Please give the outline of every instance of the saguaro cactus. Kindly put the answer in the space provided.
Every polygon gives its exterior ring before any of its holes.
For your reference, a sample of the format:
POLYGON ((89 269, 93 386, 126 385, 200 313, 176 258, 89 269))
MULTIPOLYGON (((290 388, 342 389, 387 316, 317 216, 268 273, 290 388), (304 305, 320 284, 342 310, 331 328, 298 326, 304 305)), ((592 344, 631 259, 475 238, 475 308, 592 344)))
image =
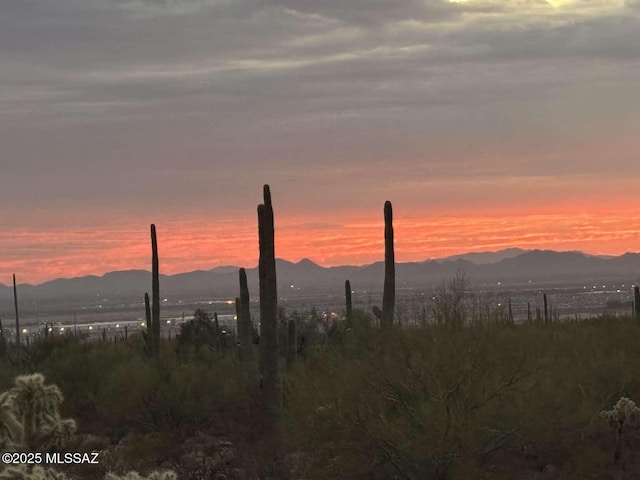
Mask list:
POLYGON ((350 282, 349 280, 345 280, 345 289, 346 311, 346 323, 348 327, 351 327, 353 317, 352 304, 352 292, 350 282))
POLYGON ((514 318, 512 308, 511 298, 509 295, 508 300, 508 323, 511 325, 515 324, 514 323, 514 318))
POLYGON ((16 346, 17 354, 16 360, 19 364, 21 360, 21 349, 20 332, 19 315, 17 295, 16 278, 14 273, 13 275, 13 291, 14 301, 15 317, 16 339, 16 346))
POLYGON ((636 320, 640 320, 640 289, 638 285, 634 286, 634 316, 636 320))
POLYGON ((152 319, 149 295, 145 292, 144 298, 145 308, 145 323, 146 327, 145 331, 142 331, 142 335, 144 342, 144 348, 146 355, 153 356, 154 347, 153 344, 152 319))
POLYGON ((241 343, 242 328, 241 323, 242 323, 241 318, 241 314, 240 309, 241 311, 240 297, 235 297, 236 326, 236 330, 237 338, 236 342, 238 357, 242 362, 243 358, 243 355, 241 343))
POLYGON ((264 203, 258 206, 259 253, 260 321, 259 365, 262 377, 263 407, 271 422, 278 421, 282 407, 282 388, 278 360, 277 301, 277 296, 273 210, 269 185, 263 186, 264 203))
POLYGON ((394 240, 392 220, 392 206, 390 201, 386 201, 384 207, 385 231, 385 272, 383 294, 382 311, 381 326, 389 327, 393 325, 393 316, 395 304, 395 267, 394 244, 394 240))
POLYGON ((244 268, 239 268, 239 281, 240 293, 238 309, 238 337, 240 344, 242 359, 247 365, 253 365, 252 338, 252 328, 249 303, 250 302, 248 286, 246 272, 244 268))
POLYGON ((152 323, 151 327, 153 351, 153 355, 157 357, 159 355, 160 345, 160 305, 159 282, 159 266, 156 228, 154 224, 151 225, 152 261, 152 302, 151 311, 152 323))
POLYGON ((547 297, 546 293, 543 294, 544 314, 544 321, 545 325, 549 323, 549 317, 548 306, 547 297))
POLYGON ((213 316, 213 320, 215 343, 215 348, 218 353, 222 352, 223 358, 226 354, 226 349, 223 335, 218 318, 217 312, 214 312, 213 316))

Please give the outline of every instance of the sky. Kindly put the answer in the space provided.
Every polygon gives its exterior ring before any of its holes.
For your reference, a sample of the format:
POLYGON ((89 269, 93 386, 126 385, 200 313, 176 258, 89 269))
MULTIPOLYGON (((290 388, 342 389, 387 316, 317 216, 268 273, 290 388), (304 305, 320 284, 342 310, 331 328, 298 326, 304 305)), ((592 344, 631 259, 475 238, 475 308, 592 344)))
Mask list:
POLYGON ((256 266, 258 253, 256 206, 262 201, 262 184, 271 185, 275 215, 277 256, 294 261, 307 257, 322 265, 363 264, 383 259, 383 201, 393 201, 397 261, 417 261, 465 252, 520 247, 616 254, 640 250, 640 48, 640 0, 35 0, 0 2, 0 283, 9 284, 13 272, 21 283, 139 268, 150 269, 149 224, 157 224, 161 273, 175 273, 224 265, 256 266))

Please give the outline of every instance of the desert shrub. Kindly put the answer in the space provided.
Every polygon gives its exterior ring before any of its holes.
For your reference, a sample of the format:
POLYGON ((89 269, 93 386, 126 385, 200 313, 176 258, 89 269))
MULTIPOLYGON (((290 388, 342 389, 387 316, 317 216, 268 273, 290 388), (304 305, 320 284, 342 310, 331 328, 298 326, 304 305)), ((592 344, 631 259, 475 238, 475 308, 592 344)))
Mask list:
MULTIPOLYGON (((321 344, 326 341, 326 337, 325 320, 320 317, 315 308, 311 308, 308 312, 302 312, 294 311, 288 316, 296 322, 298 340, 301 345, 303 355, 307 349, 315 345, 321 344)), ((286 338, 286 326, 283 322, 281 326, 281 338, 286 338)))
POLYGON ((147 429, 150 421, 147 409, 147 404, 153 396, 161 381, 160 374, 154 362, 144 361, 147 359, 134 357, 125 361, 121 361, 113 365, 103 374, 95 396, 95 412, 102 420, 106 432, 115 439, 126 434, 129 430, 147 429))
POLYGON ((204 346, 215 347, 219 341, 219 334, 212 320, 214 316, 202 309, 197 309, 194 313, 194 318, 187 321, 180 325, 180 331, 177 338, 177 352, 182 356, 187 355, 189 351, 193 350, 197 352, 204 346))
MULTIPOLYGON (((292 313, 307 340, 296 369, 285 377, 285 444, 301 458, 299 471, 304 478, 393 479, 480 478, 507 466, 513 470, 490 478, 527 478, 528 474, 514 475, 513 467, 543 470, 548 465, 555 465, 565 478, 582 478, 612 468, 611 437, 598 412, 610 409, 620 397, 640 398, 640 328, 630 319, 604 317, 584 322, 558 323, 546 326, 533 323, 509 328, 492 321, 468 322, 465 328, 452 328, 448 321, 419 328, 380 330, 373 326, 370 315, 355 310, 351 327, 339 323, 331 335, 319 316, 292 313)), ((99 433, 122 428, 115 441, 129 433, 182 431, 213 427, 222 434, 251 435, 256 408, 257 385, 232 355, 222 358, 214 348, 201 348, 182 358, 176 355, 175 342, 164 342, 159 360, 144 358, 141 347, 130 344, 72 343, 51 349, 42 363, 44 373, 67 393, 63 411, 72 406, 99 433)), ((0 397, 0 431, 14 436, 3 411, 0 397)), ((0 382, 8 377, 11 366, 0 372, 0 382)), ((265 440, 254 434, 252 441, 258 445, 265 440)))
POLYGON ((201 423, 241 405, 247 397, 247 387, 250 381, 241 367, 232 357, 222 358, 209 349, 203 349, 187 362, 180 360, 170 352, 153 362, 134 357, 113 366, 102 377, 102 381, 96 397, 96 411, 109 431, 120 431, 121 436, 129 432, 152 432, 201 423))
POLYGON ((424 328, 385 332, 374 331, 369 342, 345 342, 341 348, 315 349, 286 381, 286 399, 289 410, 288 434, 292 445, 306 445, 309 454, 306 474, 311 478, 453 478, 478 475, 483 466, 526 449, 527 455, 521 460, 536 469, 551 464, 572 468, 587 454, 594 468, 607 468, 604 458, 593 453, 599 446, 598 434, 593 425, 599 411, 610 406, 617 397, 640 395, 640 358, 636 346, 640 339, 640 330, 628 319, 607 319, 602 322, 556 324, 552 326, 526 325, 511 329, 490 321, 462 329, 451 329, 445 323, 424 328))
POLYGON ((188 361, 179 361, 174 349, 175 344, 165 341, 161 346, 161 355, 159 361, 151 361, 143 355, 141 347, 134 342, 114 344, 98 342, 82 342, 65 344, 63 348, 53 348, 43 363, 43 373, 63 390, 69 392, 61 409, 64 416, 72 415, 80 419, 80 423, 83 428, 109 435, 114 442, 131 432, 157 431, 198 422, 211 417, 216 412, 227 411, 252 400, 248 392, 252 381, 231 355, 223 359, 215 350, 203 348, 189 356, 188 361))
POLYGON ((77 335, 51 335, 39 338, 32 342, 32 344, 29 350, 29 357, 32 367, 38 370, 42 367, 55 352, 62 352, 80 343, 86 342, 86 336, 77 335))
POLYGON ((166 470, 164 471, 153 471, 147 476, 140 475, 138 472, 134 471, 129 472, 123 475, 117 475, 113 473, 107 473, 104 478, 104 480, 178 480, 175 472, 166 470))
MULTIPOLYGON (((347 363, 325 356, 311 359, 314 376, 296 376, 287 392, 295 432, 305 432, 307 439, 316 445, 308 472, 314 478, 392 478, 395 474, 408 478, 439 478, 446 473, 466 438, 472 422, 472 406, 485 400, 473 380, 472 360, 478 360, 476 352, 455 359, 454 353, 464 352, 464 348, 438 350, 437 345, 444 339, 439 335, 406 337, 402 332, 388 332, 376 337, 372 348, 347 363), (443 363, 448 367, 444 376, 443 363)), ((301 436, 295 442, 305 442, 301 436)))
POLYGON ((470 287, 469 281, 463 272, 458 272, 455 276, 435 288, 432 296, 431 311, 434 321, 437 325, 446 326, 453 328, 459 328, 467 323, 470 309, 468 304, 469 298, 468 291, 470 287))
POLYGON ((143 362, 141 350, 132 345, 120 344, 107 344, 99 342, 88 342, 68 345, 65 349, 55 349, 42 367, 43 373, 64 391, 68 392, 63 411, 85 420, 90 420, 94 418, 96 413, 100 395, 103 390, 105 378, 110 376, 110 372, 123 365, 128 365, 130 369, 135 369, 143 362))
POLYGON ((170 426, 195 425, 214 418, 221 418, 239 406, 246 405, 248 385, 251 380, 245 374, 240 365, 236 364, 232 358, 228 358, 218 360, 214 365, 198 362, 191 362, 187 364, 173 363, 166 366, 165 371, 165 381, 159 384, 151 403, 150 413, 160 425, 170 426))

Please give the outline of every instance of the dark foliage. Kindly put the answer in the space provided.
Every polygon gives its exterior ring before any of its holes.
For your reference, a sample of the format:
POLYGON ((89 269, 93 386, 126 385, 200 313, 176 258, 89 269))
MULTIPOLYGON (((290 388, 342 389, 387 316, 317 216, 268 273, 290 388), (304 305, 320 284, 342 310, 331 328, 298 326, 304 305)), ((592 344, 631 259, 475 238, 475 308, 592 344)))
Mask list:
POLYGON ((180 332, 177 338, 177 349, 179 354, 184 354, 189 350, 194 348, 196 352, 203 346, 215 347, 218 340, 219 333, 217 330, 213 321, 213 315, 202 309, 197 309, 194 313, 194 318, 180 325, 180 332))

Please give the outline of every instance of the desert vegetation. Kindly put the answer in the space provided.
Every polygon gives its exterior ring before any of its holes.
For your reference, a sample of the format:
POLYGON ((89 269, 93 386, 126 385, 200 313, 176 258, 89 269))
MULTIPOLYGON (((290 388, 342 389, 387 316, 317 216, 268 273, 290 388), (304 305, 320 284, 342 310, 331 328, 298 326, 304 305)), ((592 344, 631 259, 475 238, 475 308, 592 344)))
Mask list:
POLYGON ((289 311, 277 302, 274 213, 269 187, 265 185, 262 204, 258 207, 260 292, 248 292, 245 269, 238 271, 237 335, 222 335, 214 312, 196 311, 175 339, 161 338, 156 327, 160 321, 158 270, 161 244, 152 225, 152 299, 145 295, 147 329, 143 337, 131 335, 123 342, 95 342, 73 334, 48 336, 21 348, 2 340, 0 394, 0 442, 3 452, 99 452, 99 464, 14 465, 1 467, 0 479, 194 480, 199 479, 524 479, 547 478, 580 479, 638 478, 639 410, 632 401, 640 399, 640 325, 632 315, 559 322, 549 306, 518 325, 509 311, 491 309, 474 296, 463 273, 442 284, 420 309, 405 309, 396 301, 391 203, 385 202, 385 272, 382 308, 365 309, 346 279, 344 317, 330 320, 309 307, 307 311, 289 311), (250 293, 260 297, 260 318, 252 318, 248 308, 250 293))

